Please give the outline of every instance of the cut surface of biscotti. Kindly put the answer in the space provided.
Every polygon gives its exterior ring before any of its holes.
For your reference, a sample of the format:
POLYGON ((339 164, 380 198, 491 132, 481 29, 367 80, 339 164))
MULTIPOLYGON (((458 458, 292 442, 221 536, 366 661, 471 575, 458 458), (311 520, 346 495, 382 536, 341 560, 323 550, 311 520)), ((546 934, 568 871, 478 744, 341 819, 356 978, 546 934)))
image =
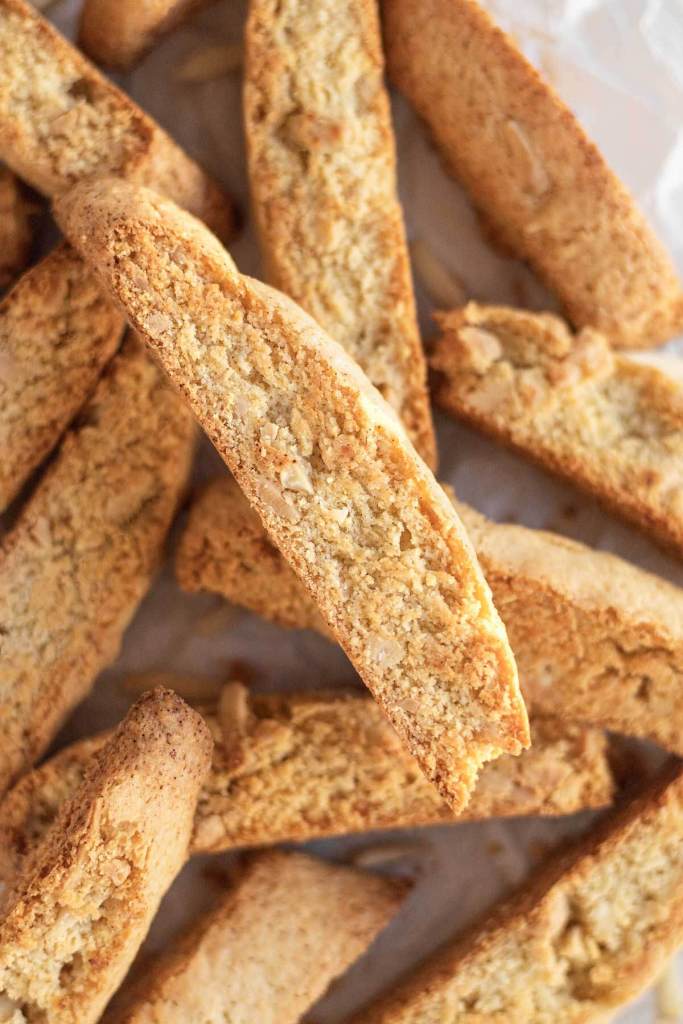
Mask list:
POLYGON ((310 5, 291 0, 256 0, 251 4, 246 33, 244 106, 252 202, 270 282, 297 301, 355 359, 403 421, 415 447, 433 468, 436 452, 426 382, 426 366, 419 335, 403 219, 397 194, 395 148, 388 97, 383 80, 383 60, 376 0, 322 0, 310 5))
POLYGON ((252 856, 239 881, 167 953, 151 964, 123 1011, 107 1018, 107 1024, 183 1024, 192 1021, 228 1021, 239 1024, 296 1024, 308 1008, 323 994, 333 979, 344 972, 366 949, 395 914, 405 893, 405 886, 368 873, 320 861, 300 853, 273 851, 252 856))
MULTIPOLYGON (((492 522, 461 501, 455 505, 474 545, 513 648, 526 701, 534 711, 650 739, 683 755, 683 592, 679 588, 612 555, 549 532, 492 522)), ((176 553, 176 576, 183 590, 214 592, 283 626, 314 629, 331 638, 315 604, 278 551, 271 544, 260 521, 233 480, 227 474, 208 483, 195 500, 176 553)))
POLYGON ((8 168, 0 163, 0 289, 8 287, 21 272, 28 261, 33 235, 31 220, 32 205, 23 194, 19 180, 8 168))
POLYGON ((43 752, 69 711, 87 694, 99 671, 116 658, 124 631, 148 587, 161 559, 164 542, 185 483, 192 456, 195 430, 191 416, 137 340, 131 336, 105 373, 77 422, 68 432, 53 462, 0 546, 0 703, 0 793, 43 752))
POLYGON ((25 180, 51 198, 78 180, 110 174, 141 182, 170 197, 208 223, 223 238, 229 234, 233 223, 230 204, 215 182, 144 112, 99 71, 25 0, 0 0, 0 157, 25 180))
POLYGON ((610 508, 679 554, 683 554, 683 383, 649 365, 612 353, 604 337, 587 327, 574 335, 562 320, 552 315, 470 303, 463 308, 437 316, 442 333, 437 342, 431 362, 440 375, 435 386, 435 401, 446 411, 479 428, 590 493, 610 508))
POLYGON ((354 1024, 553 1024, 585 1024, 609 1020, 617 1008, 637 995, 654 980, 683 939, 683 779, 679 764, 667 770, 642 797, 601 825, 574 850, 542 869, 516 898, 497 909, 472 932, 438 952, 384 1000, 355 1016, 354 1024))
POLYGON ((145 0, 144 4, 133 0, 84 0, 79 29, 79 45, 95 62, 116 68, 125 69, 136 63, 164 35, 212 0, 145 0))
POLYGON ((673 265, 630 195, 562 100, 475 0, 387 0, 382 5, 389 75, 426 123, 447 164, 507 246, 528 261, 559 298, 575 326, 591 326, 605 332, 612 343, 626 348, 659 343, 683 329, 683 293, 673 265))
POLYGON ((200 222, 148 190, 114 180, 80 184, 59 199, 55 209, 66 233, 124 308, 189 404, 263 520, 267 530, 319 604, 325 619, 423 770, 457 812, 464 807, 482 764, 504 753, 517 753, 528 744, 528 723, 507 638, 465 531, 447 498, 411 445, 397 417, 348 354, 291 300, 263 284, 240 275, 224 249, 200 222))
POLYGON ((3 455, 0 465, 0 512, 9 505, 31 473, 54 447, 70 422, 90 395, 104 366, 115 352, 123 332, 124 320, 104 294, 96 279, 72 249, 61 245, 22 277, 0 304, 0 449, 3 455))
MULTIPOLYGON (((468 807, 457 819, 402 746, 376 704, 368 696, 341 691, 251 695, 239 683, 226 685, 216 706, 199 706, 214 739, 213 766, 199 797, 191 847, 191 853, 214 853, 239 847, 265 846, 287 841, 305 841, 344 833, 535 814, 553 816, 609 804, 613 788, 604 735, 597 730, 549 718, 532 718, 532 747, 517 757, 505 756, 483 768, 468 807)), ((84 774, 92 754, 106 741, 106 735, 75 742, 20 779, 0 804, 0 885, 7 884, 84 774)))
POLYGON ((44 1021, 53 1024, 89 1024, 98 1020, 104 1006, 121 981, 146 934, 162 896, 185 861, 198 790, 210 762, 211 738, 200 716, 174 694, 160 690, 142 697, 106 745, 92 758, 84 779, 26 861, 6 898, 0 916, 0 1003, 6 1019, 16 1024, 44 1021))

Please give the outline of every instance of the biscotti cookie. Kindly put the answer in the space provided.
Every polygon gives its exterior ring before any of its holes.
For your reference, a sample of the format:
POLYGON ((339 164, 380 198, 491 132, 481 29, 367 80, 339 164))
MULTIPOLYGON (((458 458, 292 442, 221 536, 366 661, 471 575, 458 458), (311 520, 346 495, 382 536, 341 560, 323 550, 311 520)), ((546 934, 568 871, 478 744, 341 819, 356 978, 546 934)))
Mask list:
POLYGON ((156 42, 159 38, 180 24, 193 13, 208 4, 212 0, 147 0, 143 3, 132 0, 84 0, 80 21, 79 44, 95 61, 111 67, 124 69, 129 67, 142 57, 156 42))
POLYGON ((15 524, 0 546, 0 619, 0 793, 43 752, 68 712, 88 692, 98 672, 116 657, 123 633, 160 563, 164 542, 190 467, 195 429, 190 415, 138 342, 131 338, 113 362, 15 524))
POLYGON ((0 511, 4 510, 33 471, 53 448, 70 422, 93 390, 100 373, 117 348, 123 331, 124 321, 75 252, 66 246, 60 246, 22 277, 0 304, 0 449, 3 453, 0 469, 0 511))
POLYGON ((531 265, 560 298, 570 319, 578 326, 592 326, 605 332, 615 346, 634 347, 661 342, 683 329, 683 300, 681 286, 670 260, 622 183, 617 179, 569 109, 475 0, 384 0, 383 11, 389 75, 423 117, 451 171, 462 181, 476 204, 508 246, 531 265))
POLYGON ((108 1000, 122 980, 145 935, 164 893, 184 863, 198 790, 210 762, 211 738, 200 716, 170 692, 158 690, 140 699, 105 747, 93 757, 84 780, 26 862, 6 898, 0 916, 0 1001, 5 1019, 15 1024, 40 1020, 56 1024, 87 1024, 97 1021, 108 1000))
POLYGON ((548 865, 510 903, 494 910, 473 932, 446 946, 383 1000, 354 1017, 354 1024, 579 1024, 609 1020, 617 1007, 633 998, 654 979, 683 940, 683 774, 679 765, 666 770, 645 794, 587 836, 579 847, 548 865))
MULTIPOLYGON (((651 739, 683 755, 683 593, 680 589, 616 557, 548 532, 492 522, 461 502, 455 506, 468 531, 489 584, 515 654, 525 698, 536 712, 588 723, 629 735, 651 739)), ((184 590, 214 592, 283 626, 314 629, 331 637, 315 604, 278 551, 269 543, 264 527, 234 482, 227 475, 210 482, 195 500, 176 554, 176 577, 184 590)))
POLYGON ((376 0, 322 0, 304 5, 295 0, 253 0, 246 29, 244 104, 247 146, 253 207, 270 281, 300 304, 356 361, 402 419, 417 450, 433 469, 436 453, 426 382, 426 368, 417 324, 405 230, 397 194, 395 150, 388 97, 383 80, 383 61, 376 0))
POLYGON ((296 852, 269 852, 252 856, 239 881, 167 953, 151 963, 122 1010, 107 1017, 108 1024, 182 1024, 221 1019, 236 1024, 297 1024, 307 1009, 323 995, 332 980, 343 972, 363 953, 398 910, 406 887, 375 875, 320 861, 296 852))
POLYGON ((229 235, 232 225, 232 210, 218 186, 171 138, 46 21, 24 0, 0 0, 0 156, 14 171, 40 191, 53 198, 77 180, 111 173, 152 187, 170 197, 208 223, 222 238, 229 235))
POLYGON ((23 269, 28 260, 33 234, 31 223, 31 205, 22 193, 19 181, 7 167, 0 165, 0 290, 10 285, 23 269))
POLYGON ((503 753, 517 753, 528 744, 528 723, 507 638, 465 532, 446 496, 415 452, 397 418, 346 352, 291 300, 259 282, 240 276, 226 252, 203 225, 156 194, 115 179, 77 185, 55 205, 65 232, 125 309, 193 410, 263 520, 268 531, 319 604, 326 621, 423 770, 457 812, 465 806, 481 765, 503 753))
POLYGON ((479 428, 590 493, 608 507, 678 553, 683 555, 683 384, 655 368, 612 353, 604 337, 587 328, 574 335, 559 317, 471 303, 461 309, 437 315, 442 333, 435 346, 432 364, 439 374, 435 387, 436 402, 446 411, 479 428))
MULTIPOLYGON (((215 742, 212 768, 199 797, 191 848, 194 854, 312 839, 353 832, 454 822, 455 816, 401 746, 376 704, 366 695, 322 691, 276 695, 251 695, 235 682, 224 689, 218 707, 200 707, 215 742)), ((469 804, 457 821, 536 814, 552 816, 608 805, 614 791, 604 736, 600 731, 550 718, 532 718, 532 746, 518 757, 504 756, 483 769, 469 804)), ((0 804, 0 885, 7 884, 82 777, 91 756, 107 739, 104 735, 76 742, 21 778, 0 804)))

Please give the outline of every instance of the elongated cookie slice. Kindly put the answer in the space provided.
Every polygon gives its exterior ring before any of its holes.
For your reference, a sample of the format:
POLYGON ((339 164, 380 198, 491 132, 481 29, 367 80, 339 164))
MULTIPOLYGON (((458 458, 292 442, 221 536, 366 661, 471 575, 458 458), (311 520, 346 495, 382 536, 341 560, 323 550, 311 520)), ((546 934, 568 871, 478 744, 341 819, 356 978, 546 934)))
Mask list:
POLYGON ((227 237, 232 227, 232 211, 228 201, 215 182, 144 112, 99 71, 25 0, 0 0, 0 157, 32 186, 52 198, 76 181, 95 176, 113 174, 151 186, 170 197, 208 223, 222 237, 227 237))
POLYGON ((0 793, 43 752, 67 714, 87 694, 98 672, 116 657, 123 633, 160 563, 164 542, 190 467, 195 432, 192 418, 136 339, 130 338, 103 378, 77 424, 67 433, 61 449, 0 548, 0 793))
POLYGON ((79 46, 97 62, 115 68, 126 69, 138 61, 146 52, 152 48, 159 38, 176 27, 211 0, 146 0, 142 3, 131 0, 84 0, 81 16, 79 34, 79 46))
POLYGON ((115 352, 123 332, 124 320, 103 293, 97 281, 73 250, 66 246, 59 246, 21 279, 0 304, 0 449, 3 455, 0 465, 0 511, 4 510, 33 471, 53 448, 70 422, 92 392, 103 368, 115 352))
MULTIPOLYGON (((336 691, 253 696, 235 682, 224 688, 218 706, 201 708, 215 741, 213 765, 199 798, 192 842, 192 853, 219 852, 237 847, 270 845, 285 841, 303 841, 344 833, 452 822, 456 817, 402 747, 376 704, 369 697, 336 691)), ((609 804, 613 788, 604 735, 600 731, 550 718, 532 719, 532 747, 518 757, 506 756, 484 767, 461 821, 534 814, 559 815, 609 804)), ((91 756, 106 741, 106 736, 78 741, 20 779, 0 805, 0 883, 7 884, 84 774, 91 756)))
POLYGON ((245 120, 253 207, 271 282, 299 303, 356 361, 402 419, 417 450, 433 468, 436 452, 426 382, 426 367, 418 329, 403 218, 397 194, 395 148, 388 97, 383 80, 383 60, 376 0, 320 0, 315 4, 302 4, 294 0, 253 0, 246 29, 245 120))
POLYGON ((595 496, 612 510, 683 555, 683 383, 653 367, 612 353, 604 337, 587 328, 574 336, 559 317, 471 303, 461 309, 437 316, 443 333, 436 343, 432 364, 441 375, 435 387, 435 399, 442 408, 488 433, 595 496))
POLYGON ((517 753, 528 744, 528 723, 507 638, 465 532, 447 498, 413 448, 393 412, 347 354, 292 301, 259 282, 240 276, 227 254, 202 224, 151 192, 114 180, 80 184, 59 200, 56 210, 66 233, 100 275, 181 390, 273 537, 318 603, 327 622, 428 777, 457 811, 465 806, 481 765, 505 752, 517 753))
POLYGON ((0 1002, 6 1018, 14 1024, 43 1020, 52 1024, 89 1024, 98 1020, 105 1005, 122 980, 147 931, 162 896, 185 861, 198 790, 210 763, 211 738, 200 716, 169 691, 156 690, 140 699, 103 749, 92 758, 85 777, 27 861, 9 893, 0 915, 0 1002))
MULTIPOLYGON (((525 698, 535 712, 581 721, 629 735, 649 738, 683 755, 683 593, 680 589, 616 557, 551 533, 489 521, 464 503, 456 502, 457 510, 468 531, 506 627, 520 673, 525 698)), ((278 551, 270 543, 261 523, 235 483, 226 475, 209 483, 194 502, 176 554, 176 576, 183 590, 214 592, 283 626, 314 629, 332 638, 313 601, 278 551)))
POLYGON ((424 119, 447 163, 507 245, 528 262, 558 295, 574 325, 602 329, 614 344, 625 348, 659 343, 683 329, 683 292, 672 263, 627 191, 561 99, 475 0, 387 0, 382 4, 389 75, 424 119))
POLYGON ((308 1008, 322 996, 332 980, 344 971, 360 956, 399 909, 406 886, 382 878, 292 852, 269 852, 253 856, 236 885, 168 952, 151 965, 130 997, 126 1009, 107 1018, 108 1024, 186 1024, 190 1021, 224 1020, 237 1024, 296 1024, 308 1008))
POLYGON ((10 285, 23 269, 27 262, 33 237, 31 222, 31 205, 23 195, 19 181, 7 167, 0 165, 0 289, 10 285))

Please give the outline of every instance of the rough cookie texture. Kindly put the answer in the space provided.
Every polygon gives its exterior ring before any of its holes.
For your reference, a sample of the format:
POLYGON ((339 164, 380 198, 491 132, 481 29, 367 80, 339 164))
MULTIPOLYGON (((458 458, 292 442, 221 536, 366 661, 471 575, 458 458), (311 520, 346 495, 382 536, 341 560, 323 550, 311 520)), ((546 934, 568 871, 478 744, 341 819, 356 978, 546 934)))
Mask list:
POLYGON ((208 223, 222 238, 228 235, 232 227, 232 207, 218 186, 160 127, 99 71, 24 0, 0 0, 0 156, 14 171, 44 194, 52 198, 78 180, 111 173, 152 187, 170 197, 208 223))
POLYGON ((431 364, 440 375, 435 386, 435 400, 445 410, 488 433, 595 496, 608 507, 677 552, 683 555, 683 384, 655 368, 612 353, 604 337, 587 327, 574 336, 562 320, 548 313, 534 313, 470 303, 461 309, 437 315, 443 333, 436 344, 431 364))
POLYGON ((396 187, 395 149, 388 97, 383 81, 383 62, 376 0, 323 0, 311 5, 291 0, 258 0, 251 4, 246 34, 245 117, 253 207, 271 282, 294 299, 350 353, 402 419, 418 451, 433 468, 436 454, 426 382, 426 367, 417 324, 405 230, 396 187))
POLYGON ((344 350, 292 301, 262 283, 240 276, 226 252, 200 222, 149 191, 113 180, 80 184, 60 199, 56 208, 64 230, 124 308, 186 398, 276 542, 320 606, 325 619, 428 777, 457 811, 464 807, 481 765, 505 752, 517 753, 528 744, 528 724, 506 635, 464 530, 447 498, 411 445, 395 414, 344 350))
POLYGON ((72 419, 92 392, 100 373, 117 348, 123 331, 124 321, 74 251, 61 245, 24 276, 0 304, 0 449, 3 453, 0 465, 0 511, 4 510, 33 471, 53 448, 72 419))
POLYGON ((613 343, 627 348, 659 343, 683 329, 683 294, 672 263, 622 183, 618 180, 568 108, 475 0, 387 0, 382 4, 389 74, 426 122, 449 167, 460 180, 506 245, 528 261, 559 297, 576 326, 592 326, 605 332, 613 343))
POLYGON ((68 712, 89 690, 98 672, 117 656, 123 632, 148 587, 160 561, 164 542, 189 470, 194 440, 194 425, 190 415, 136 340, 131 338, 113 362, 75 425, 67 434, 59 452, 0 548, 0 701, 4 710, 0 720, 0 793, 43 752, 68 712))
POLYGON ((0 165, 0 288, 4 288, 12 283, 27 263, 33 236, 31 221, 31 205, 23 195, 19 181, 7 167, 0 165))
POLYGON ((253 856, 237 884, 168 952, 151 965, 122 1013, 114 1015, 108 1024, 185 1024, 189 1021, 229 1021, 234 1024, 296 1024, 308 1008, 324 993, 332 980, 344 971, 362 954, 397 911, 406 892, 404 885, 367 873, 313 859, 300 853, 273 851, 253 856))
MULTIPOLYGON (((338 691, 274 695, 251 695, 237 682, 225 687, 218 706, 201 710, 215 740, 213 766, 199 797, 191 853, 217 852, 243 846, 264 846, 286 841, 305 841, 329 835, 454 821, 454 815, 403 748, 377 706, 367 697, 338 691)), ((532 814, 565 814, 611 802, 612 781, 602 732, 547 717, 532 720, 532 747, 518 757, 505 756, 484 768, 468 806, 458 821, 532 814)), ((58 809, 79 783, 91 756, 106 741, 106 736, 78 741, 20 779, 0 805, 0 884, 7 884, 16 874, 24 857, 51 823, 58 809)))
POLYGON ((26 862, 7 897, 0 920, 0 1003, 11 1024, 45 1021, 54 1024, 87 1024, 97 1021, 110 996, 119 985, 141 943, 163 895, 184 862, 198 790, 210 762, 211 739, 200 716, 169 691, 158 690, 140 699, 105 747, 92 758, 85 778, 26 862))
POLYGON ((79 46, 97 62, 116 68, 127 69, 152 48, 159 38, 176 27, 212 0, 146 0, 142 3, 137 0, 84 0, 80 21, 79 46))
MULTIPOLYGON (((455 505, 474 545, 514 651, 526 700, 537 713, 554 715, 653 740, 683 755, 683 593, 680 589, 616 557, 548 532, 491 522, 460 501, 455 505)), ((278 551, 271 545, 259 519, 235 483, 227 475, 210 482, 194 502, 176 554, 176 576, 183 590, 215 592, 286 627, 314 629, 331 638, 316 605, 278 551)))
POLYGON ((611 1019, 616 1008, 634 997, 656 977, 683 939, 683 775, 679 765, 666 770, 648 792, 602 824, 576 848, 545 867, 515 899, 495 910, 476 930, 442 949, 385 999, 354 1017, 354 1024, 552 1024, 583 1024, 611 1019))

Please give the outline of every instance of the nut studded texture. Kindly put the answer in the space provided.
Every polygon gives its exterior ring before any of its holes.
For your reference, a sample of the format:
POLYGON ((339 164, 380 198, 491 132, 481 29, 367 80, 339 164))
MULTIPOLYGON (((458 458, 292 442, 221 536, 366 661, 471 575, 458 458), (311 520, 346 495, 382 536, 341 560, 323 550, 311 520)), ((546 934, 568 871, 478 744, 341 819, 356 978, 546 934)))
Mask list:
POLYGON ((435 346, 432 364, 440 375, 435 387, 436 402, 446 411, 475 426, 592 494, 607 506, 682 556, 683 552, 683 384, 655 368, 612 353, 604 337, 587 327, 574 336, 559 317, 471 303, 461 309, 437 315, 442 333, 435 346))
POLYGON ((245 117, 253 206, 270 281, 296 301, 350 353, 402 419, 417 450, 433 468, 436 454, 426 382, 426 366, 418 330, 403 218, 397 194, 394 141, 388 97, 383 81, 383 62, 376 0, 320 0, 315 4, 302 4, 294 0, 258 0, 251 4, 246 34, 245 117))
MULTIPOLYGON (((505 756, 484 768, 465 812, 456 818, 400 743, 376 704, 367 696, 338 692, 250 695, 243 691, 244 716, 228 718, 213 706, 200 709, 214 738, 213 766, 199 797, 191 847, 191 853, 215 853, 240 847, 266 846, 285 841, 302 842, 330 835, 497 817, 565 814, 609 804, 613 788, 604 735, 600 731, 550 718, 532 719, 532 747, 517 757, 505 756)), ((0 886, 9 884, 26 856, 79 783, 94 752, 106 741, 105 735, 76 742, 21 778, 0 804, 0 886)), ((226 690, 245 690, 233 683, 226 690)))
POLYGON ((670 260, 625 189, 567 107, 475 0, 387 0, 382 4, 389 75, 425 121, 449 167, 507 246, 528 261, 559 297, 574 325, 602 329, 616 346, 633 347, 659 343, 683 329, 683 293, 670 260))
POLYGON ((507 638, 462 525, 440 487, 412 447, 394 413, 347 354, 293 302, 265 285, 239 275, 227 254, 203 225, 153 193, 113 180, 81 184, 60 199, 56 211, 62 227, 125 310, 179 388, 263 520, 269 533, 319 604, 327 622, 419 764, 457 812, 465 806, 481 765, 505 752, 517 753, 528 744, 528 723, 507 638))
POLYGON ((170 692, 159 690, 142 697, 104 748, 94 756, 83 781, 28 859, 6 900, 0 923, 0 1001, 14 1009, 11 1024, 45 1021, 54 1024, 93 1024, 122 980, 147 931, 162 896, 184 863, 198 789, 210 762, 211 739, 201 717, 170 692))
POLYGON ((61 245, 24 276, 0 304, 0 448, 4 454, 0 466, 0 511, 7 507, 31 473, 54 447, 69 423, 93 391, 100 373, 117 349, 125 322, 102 292, 95 278, 72 249, 61 245))
POLYGON ((0 165, 0 288, 4 288, 12 283, 27 263, 33 236, 31 221, 31 205, 22 193, 19 181, 7 167, 0 165))
POLYGON ((139 343, 131 338, 113 362, 75 426, 69 431, 57 456, 0 548, 0 697, 4 711, 0 723, 0 792, 42 753, 72 707, 87 694, 98 672, 116 657, 123 633, 159 565, 165 539, 188 473, 194 442, 194 422, 139 343))
POLYGON ((142 4, 136 0, 84 0, 80 21, 79 44, 83 50, 97 62, 111 67, 125 69, 135 63, 155 44, 159 37, 172 30, 211 0, 146 0, 142 4))
POLYGON ((267 852, 252 857, 239 882, 164 956, 149 968, 125 1011, 115 1016, 108 1024, 179 1024, 228 1021, 233 1024, 296 1024, 308 1008, 324 993, 331 981, 361 955, 397 911, 405 892, 405 885, 355 870, 319 861, 299 853, 267 852))
POLYGON ((557 1024, 585 1024, 612 1019, 613 1012, 654 980, 683 939, 683 779, 679 765, 666 770, 643 796, 599 826, 575 849, 550 863, 510 902, 499 907, 472 932, 438 952, 384 1000, 354 1017, 354 1024, 557 1024))
MULTIPOLYGON (((618 558, 548 532, 489 521, 461 501, 454 504, 467 529, 505 625, 518 665, 525 699, 535 712, 587 723, 630 735, 648 738, 683 755, 683 594, 682 590, 618 558)), ((210 481, 194 502, 176 554, 176 576, 183 590, 216 592, 282 626, 312 629, 331 637, 315 604, 280 554, 269 542, 262 524, 234 482, 227 475, 210 481)))
POLYGON ((51 198, 75 182, 90 177, 112 174, 149 185, 171 198, 208 223, 222 237, 227 237, 232 227, 232 212, 228 201, 215 183, 161 128, 98 70, 24 0, 0 0, 0 156, 21 177, 51 198))

